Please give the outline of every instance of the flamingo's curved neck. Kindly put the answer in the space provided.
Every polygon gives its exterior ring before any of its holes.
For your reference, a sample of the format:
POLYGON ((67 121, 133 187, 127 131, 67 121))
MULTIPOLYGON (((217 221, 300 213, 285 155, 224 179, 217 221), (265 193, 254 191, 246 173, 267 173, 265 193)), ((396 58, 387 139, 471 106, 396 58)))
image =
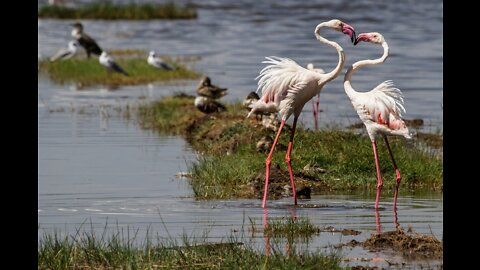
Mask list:
POLYGON ((358 70, 361 67, 371 65, 376 65, 384 62, 387 58, 389 54, 389 49, 388 45, 386 41, 385 41, 381 44, 384 50, 383 54, 380 58, 372 60, 370 59, 358 61, 353 64, 352 65, 347 71, 344 78, 344 88, 347 94, 348 95, 349 95, 356 92, 351 85, 351 82, 350 82, 354 72, 358 70))
POLYGON ((334 79, 339 76, 344 66, 345 62, 345 55, 342 47, 337 43, 329 40, 321 36, 320 35, 320 29, 323 27, 330 27, 324 23, 320 23, 316 28, 315 31, 315 35, 317 39, 318 40, 323 43, 324 43, 333 47, 337 50, 339 57, 339 61, 337 65, 331 72, 327 73, 322 76, 325 80, 319 81, 319 84, 328 82, 334 79))

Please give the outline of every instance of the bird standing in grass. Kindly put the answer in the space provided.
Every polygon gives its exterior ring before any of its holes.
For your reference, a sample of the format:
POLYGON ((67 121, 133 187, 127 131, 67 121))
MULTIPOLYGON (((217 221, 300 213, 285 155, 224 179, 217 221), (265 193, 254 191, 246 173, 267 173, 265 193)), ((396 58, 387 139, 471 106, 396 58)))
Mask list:
POLYGON ((86 51, 87 55, 87 58, 90 58, 90 54, 100 55, 102 52, 102 50, 93 38, 83 32, 83 26, 82 24, 77 22, 77 23, 72 24, 73 28, 71 34, 86 51))
POLYGON ((76 40, 73 40, 68 43, 68 48, 59 50, 54 56, 50 58, 50 61, 55 61, 59 59, 66 60, 64 59, 68 59, 74 56, 78 50, 79 44, 76 40))
POLYGON ((166 70, 173 70, 173 67, 172 67, 162 59, 159 57, 157 57, 154 51, 150 51, 149 55, 147 59, 148 64, 156 68, 166 70))
POLYGON ((99 58, 99 60, 100 64, 106 67, 109 72, 114 71, 122 74, 126 76, 129 76, 129 74, 113 60, 113 58, 104 51, 105 52, 102 52, 99 58))
POLYGON ((337 43, 326 39, 320 36, 320 30, 325 27, 341 32, 349 36, 352 42, 355 40, 355 33, 353 27, 337 19, 334 19, 329 21, 318 24, 315 29, 314 33, 318 41, 333 47, 337 50, 339 59, 337 66, 329 73, 323 74, 304 68, 291 59, 276 57, 266 57, 267 61, 262 62, 270 65, 262 69, 257 79, 259 79, 257 93, 261 88, 262 94, 260 100, 255 103, 249 115, 259 110, 261 111, 273 109, 277 110, 282 116, 281 123, 273 144, 266 160, 266 174, 264 194, 262 203, 262 207, 265 208, 267 195, 270 166, 273 153, 281 132, 286 120, 293 114, 294 118, 289 141, 287 152, 285 159, 288 166, 295 206, 297 201, 291 162, 291 154, 296 126, 298 118, 305 104, 316 95, 319 93, 325 84, 339 76, 344 66, 345 60, 345 55, 342 47, 337 43))
POLYGON ((379 164, 376 143, 376 136, 381 135, 384 139, 396 173, 396 183, 394 197, 394 209, 396 209, 396 205, 399 186, 401 181, 401 175, 393 156, 387 137, 387 135, 396 135, 411 139, 409 131, 402 118, 402 113, 405 113, 403 94, 399 89, 395 87, 392 81, 386 81, 380 84, 372 90, 367 92, 356 92, 351 85, 351 80, 353 73, 361 67, 371 65, 376 65, 384 62, 387 58, 389 54, 389 47, 383 36, 377 32, 359 34, 355 41, 355 46, 359 41, 368 42, 381 45, 384 50, 383 54, 380 58, 373 60, 363 60, 355 62, 347 71, 344 78, 344 88, 346 93, 350 99, 354 108, 365 126, 372 143, 377 175, 377 191, 376 196, 375 209, 378 209, 380 195, 383 184, 379 164))
POLYGON ((207 76, 203 76, 200 81, 198 85, 196 90, 197 96, 194 103, 197 108, 201 111, 208 114, 209 113, 221 112, 226 111, 226 107, 222 104, 215 100, 225 95, 227 88, 221 88, 215 85, 211 84, 211 79, 207 76))

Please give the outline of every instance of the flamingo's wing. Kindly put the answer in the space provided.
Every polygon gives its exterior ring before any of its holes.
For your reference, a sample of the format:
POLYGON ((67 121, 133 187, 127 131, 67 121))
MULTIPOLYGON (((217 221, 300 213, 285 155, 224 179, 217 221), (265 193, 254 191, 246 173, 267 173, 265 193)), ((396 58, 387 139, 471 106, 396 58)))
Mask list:
POLYGON ((298 72, 306 70, 294 61, 288 58, 282 58, 273 56, 271 57, 266 57, 267 61, 263 61, 262 63, 270 64, 261 70, 259 76, 255 79, 259 79, 258 84, 257 93, 261 88, 262 92, 262 96, 260 100, 266 103, 273 102, 278 106, 281 100, 285 98, 289 92, 292 93, 296 93, 306 85, 303 81, 298 79, 302 72, 298 72))
POLYGON ((403 129, 407 127, 402 119, 402 113, 405 113, 403 94, 399 89, 395 87, 392 81, 385 81, 370 91, 365 93, 359 93, 358 98, 352 101, 352 102, 356 108, 359 115, 363 121, 369 120, 395 130, 403 129))

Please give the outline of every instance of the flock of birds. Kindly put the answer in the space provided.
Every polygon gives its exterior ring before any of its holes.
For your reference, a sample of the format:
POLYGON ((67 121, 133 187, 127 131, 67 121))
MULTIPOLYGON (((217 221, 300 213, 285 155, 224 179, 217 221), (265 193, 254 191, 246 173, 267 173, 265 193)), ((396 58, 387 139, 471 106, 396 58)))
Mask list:
MULTIPOLYGON (((71 35, 74 39, 68 43, 68 48, 59 50, 55 55, 50 58, 50 61, 54 61, 72 58, 77 53, 80 46, 84 48, 89 59, 91 54, 99 56, 99 63, 103 66, 110 72, 117 72, 126 76, 130 76, 106 51, 102 50, 95 40, 85 33, 82 24, 77 22, 77 23, 72 24, 73 28, 71 35)), ((150 51, 147 61, 148 64, 158 69, 169 70, 173 70, 175 69, 155 54, 155 51, 150 51)))
MULTIPOLYGON (((389 47, 383 36, 379 32, 362 33, 356 36, 354 27, 338 19, 334 19, 317 25, 314 31, 317 40, 334 48, 338 54, 338 62, 335 68, 328 73, 321 69, 309 64, 304 68, 291 59, 271 56, 261 63, 269 64, 260 71, 257 91, 249 93, 244 102, 249 111, 248 116, 254 115, 279 114, 281 118, 281 122, 266 160, 265 186, 262 207, 265 208, 272 155, 286 121, 293 115, 293 122, 285 160, 288 167, 293 193, 294 205, 297 201, 291 161, 291 154, 297 122, 305 104, 312 99, 314 118, 318 118, 319 94, 325 84, 337 78, 342 72, 346 58, 343 48, 337 43, 320 36, 320 29, 329 28, 349 36, 354 46, 361 42, 366 42, 383 46, 383 53, 381 57, 373 60, 369 59, 355 62, 348 69, 344 77, 344 89, 358 115, 363 122, 371 141, 376 168, 377 180, 377 187, 375 209, 378 209, 380 195, 383 184, 381 176, 377 151, 377 137, 383 137, 395 170, 396 182, 394 197, 394 209, 396 209, 397 197, 401 179, 401 175, 394 158, 387 137, 389 135, 402 136, 411 140, 410 132, 402 119, 402 113, 405 113, 403 94, 391 81, 385 81, 373 89, 367 92, 357 92, 351 85, 352 76, 361 67, 380 64, 386 60, 389 54, 389 47), (261 89, 261 97, 257 94, 261 89)), ((128 75, 106 52, 101 50, 94 40, 83 32, 83 26, 79 23, 75 23, 72 35, 76 39, 70 42, 67 50, 54 56, 52 60, 69 58, 74 55, 80 45, 86 50, 88 58, 91 54, 100 55, 99 62, 108 69, 128 75)), ((227 88, 221 88, 212 84, 209 77, 203 76, 197 88, 195 103, 196 108, 205 113, 216 113, 225 111, 226 107, 216 100, 226 95, 227 88)), ((173 69, 156 56, 152 50, 148 58, 148 63, 154 67, 169 70, 173 69)))

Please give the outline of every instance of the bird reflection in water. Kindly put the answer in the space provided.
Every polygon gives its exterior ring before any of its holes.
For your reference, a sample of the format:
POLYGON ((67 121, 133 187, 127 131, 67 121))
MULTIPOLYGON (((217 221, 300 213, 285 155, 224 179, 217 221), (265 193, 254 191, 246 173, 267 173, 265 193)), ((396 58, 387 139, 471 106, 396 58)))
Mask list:
MULTIPOLYGON (((375 209, 375 216, 376 230, 378 234, 381 234, 382 229, 381 224, 380 218, 380 214, 378 209, 375 209)), ((397 208, 393 208, 394 214, 394 222, 395 228, 398 230, 400 228, 400 224, 398 222, 397 208)))
MULTIPOLYGON (((270 232, 268 229, 269 224, 268 223, 268 209, 264 207, 263 216, 264 235, 265 243, 265 255, 270 257, 272 249, 270 242, 270 232)), ((286 237, 287 241, 285 248, 285 251, 288 256, 290 256, 292 252, 293 237, 294 236, 290 234, 286 237)), ((297 220, 296 208, 294 207, 290 207, 289 210, 291 217, 293 223, 297 220)))

